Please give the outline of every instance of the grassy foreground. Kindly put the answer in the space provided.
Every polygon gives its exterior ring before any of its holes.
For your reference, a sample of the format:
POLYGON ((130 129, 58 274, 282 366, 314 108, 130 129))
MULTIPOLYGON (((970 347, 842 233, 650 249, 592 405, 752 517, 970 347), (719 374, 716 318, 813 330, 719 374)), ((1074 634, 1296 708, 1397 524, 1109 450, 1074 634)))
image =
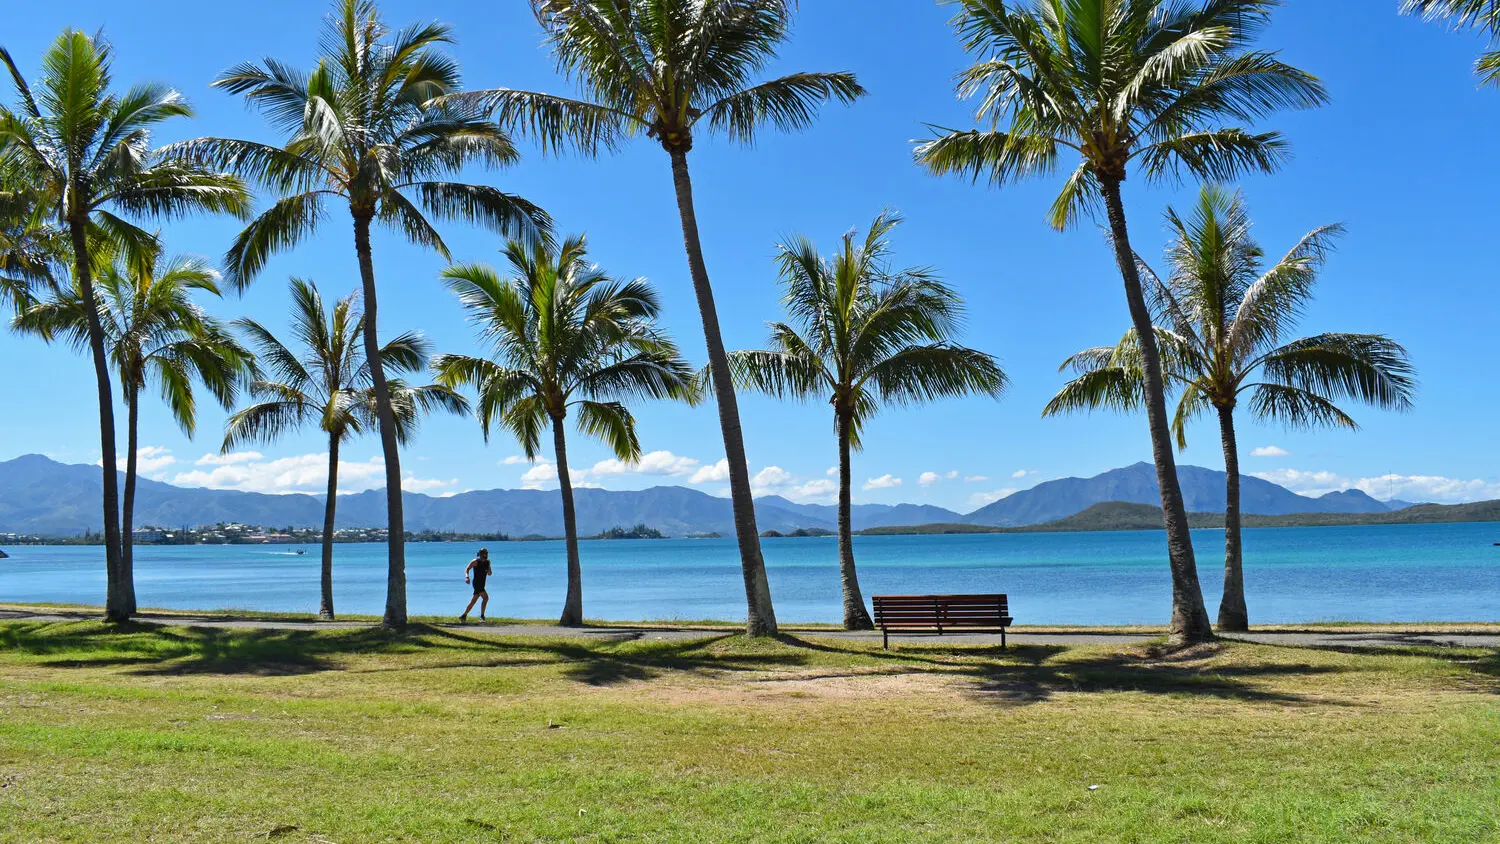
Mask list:
POLYGON ((419 627, 400 637, 375 630, 237 630, 141 626, 120 631, 89 622, 0 624, 0 836, 6 841, 474 841, 483 840, 1060 841, 1500 841, 1500 653, 1474 650, 1358 654, 1238 644, 1163 655, 1139 648, 906 648, 888 653, 808 638, 756 643, 728 633, 693 642, 493 638, 480 631, 419 627))

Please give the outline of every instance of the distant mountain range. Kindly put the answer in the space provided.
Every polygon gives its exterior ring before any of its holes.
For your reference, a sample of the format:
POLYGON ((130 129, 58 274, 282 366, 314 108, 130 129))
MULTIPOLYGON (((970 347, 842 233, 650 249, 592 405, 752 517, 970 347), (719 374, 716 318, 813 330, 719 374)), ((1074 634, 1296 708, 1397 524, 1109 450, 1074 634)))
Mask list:
MULTIPOLYGON (((1154 468, 1145 462, 1086 478, 1068 478, 1045 482, 965 515, 938 506, 913 504, 860 504, 852 509, 855 530, 941 523, 1002 527, 1036 525, 1068 517, 1105 501, 1159 505, 1154 468)), ((101 483, 97 466, 59 463, 37 454, 0 462, 0 532, 64 536, 102 530, 98 501, 101 483)), ((320 527, 323 498, 304 494, 281 495, 181 487, 142 478, 139 482, 135 525, 196 526, 227 522, 273 526, 320 527)), ((502 532, 515 536, 558 536, 563 532, 558 491, 488 490, 443 497, 405 493, 407 529, 464 532, 502 532)), ((645 524, 672 536, 714 532, 733 535, 731 502, 690 488, 672 486, 633 491, 575 490, 580 534, 593 535, 613 527, 645 524)), ((1296 513, 1383 513, 1394 509, 1355 489, 1312 498, 1257 478, 1242 475, 1242 509, 1247 514, 1280 515, 1296 513)), ((835 505, 796 503, 777 495, 756 499, 758 527, 783 533, 802 528, 835 528, 835 505)), ((1223 512, 1224 472, 1183 465, 1178 470, 1190 512, 1223 512)), ((338 519, 339 527, 385 527, 384 492, 377 490, 340 497, 338 519)))
MULTIPOLYGON (((1028 490, 1018 492, 953 521, 968 524, 992 526, 1029 526, 1054 521, 1080 512, 1097 503, 1120 502, 1161 505, 1154 465, 1143 462, 1088 478, 1067 478, 1044 482, 1028 490)), ((1294 513, 1382 513, 1394 509, 1358 490, 1335 491, 1316 498, 1298 494, 1271 482, 1251 476, 1241 475, 1241 511, 1248 514, 1283 515, 1294 513)), ((1223 512, 1226 500, 1224 472, 1184 464, 1177 469, 1188 512, 1223 512)))

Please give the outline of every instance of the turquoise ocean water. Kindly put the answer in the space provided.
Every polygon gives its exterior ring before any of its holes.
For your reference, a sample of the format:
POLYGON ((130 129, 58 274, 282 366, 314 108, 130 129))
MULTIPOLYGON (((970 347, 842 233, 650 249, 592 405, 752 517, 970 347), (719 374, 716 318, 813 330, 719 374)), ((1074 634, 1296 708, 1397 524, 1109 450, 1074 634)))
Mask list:
MULTIPOLYGON (((1247 592, 1253 622, 1498 620, 1500 609, 1500 523, 1478 524, 1256 529, 1244 531, 1247 592)), ((1018 623, 1096 624, 1165 623, 1169 609, 1169 585, 1162 532, 857 537, 856 552, 864 593, 1006 592, 1018 623)), ((744 619, 744 591, 734 542, 726 540, 587 541, 581 544, 586 616, 604 620, 744 619)), ((313 612, 317 609, 319 550, 311 544, 300 557, 291 546, 140 547, 136 551, 136 581, 140 606, 186 609, 230 608, 313 612)), ((777 615, 784 622, 837 622, 840 617, 839 583, 833 539, 767 539, 763 543, 777 615)), ((105 590, 102 549, 95 547, 14 547, 0 564, 0 601, 55 601, 102 604, 105 590)), ((491 615, 550 619, 560 612, 564 589, 564 551, 562 542, 489 543, 496 570, 490 582, 491 615)), ((461 573, 479 544, 408 544, 408 607, 413 614, 457 614, 471 595, 461 573)), ((335 545, 335 597, 339 612, 379 614, 384 606, 385 570, 384 545, 335 545)), ((1212 616, 1222 583, 1222 531, 1194 531, 1202 587, 1212 616)))

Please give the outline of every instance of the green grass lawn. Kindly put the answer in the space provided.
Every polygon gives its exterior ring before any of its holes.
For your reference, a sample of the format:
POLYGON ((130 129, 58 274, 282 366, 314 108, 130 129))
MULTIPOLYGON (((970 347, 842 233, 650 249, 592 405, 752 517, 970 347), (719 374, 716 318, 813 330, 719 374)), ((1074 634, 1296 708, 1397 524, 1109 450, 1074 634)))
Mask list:
POLYGON ((1356 654, 1239 644, 1165 655, 1142 648, 903 648, 891 653, 809 637, 755 642, 726 632, 699 642, 605 642, 490 637, 483 632, 419 627, 399 637, 376 630, 273 631, 14 623, 0 624, 0 837, 7 841, 485 841, 574 840, 761 841, 1500 841, 1500 653, 1474 650, 1356 654))

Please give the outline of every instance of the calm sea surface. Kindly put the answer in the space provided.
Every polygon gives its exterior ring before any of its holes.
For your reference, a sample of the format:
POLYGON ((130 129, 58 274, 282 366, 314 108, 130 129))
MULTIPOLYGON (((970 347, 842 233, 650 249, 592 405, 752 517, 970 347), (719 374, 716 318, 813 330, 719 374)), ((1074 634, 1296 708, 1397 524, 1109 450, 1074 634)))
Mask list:
MULTIPOLYGON (((1500 523, 1477 524, 1257 529, 1244 531, 1246 578, 1252 620, 1260 623, 1326 621, 1500 620, 1500 523)), ((1072 624, 1165 623, 1169 609, 1169 580, 1162 532, 857 537, 856 551, 864 593, 1007 592, 1018 622, 1072 624)), ((588 541, 581 544, 586 616, 606 620, 744 619, 743 587, 734 542, 727 540, 588 541)), ((136 551, 136 581, 140 606, 189 609, 230 608, 316 612, 319 551, 311 544, 300 557, 291 546, 140 547, 136 551)), ((833 539, 767 539, 763 543, 778 618, 787 622, 839 621, 841 604, 833 539)), ((0 601, 56 601, 103 604, 105 588, 101 547, 16 547, 0 565, 0 601)), ((564 590, 564 551, 562 542, 489 543, 496 571, 490 582, 491 615, 548 619, 560 611, 564 590)), ((461 575, 477 544, 408 544, 408 602, 412 614, 457 614, 471 594, 461 575)), ((384 606, 384 545, 335 545, 335 603, 340 612, 379 614, 384 606)), ((1194 531, 1202 584, 1211 615, 1216 611, 1222 580, 1222 531, 1194 531)))

